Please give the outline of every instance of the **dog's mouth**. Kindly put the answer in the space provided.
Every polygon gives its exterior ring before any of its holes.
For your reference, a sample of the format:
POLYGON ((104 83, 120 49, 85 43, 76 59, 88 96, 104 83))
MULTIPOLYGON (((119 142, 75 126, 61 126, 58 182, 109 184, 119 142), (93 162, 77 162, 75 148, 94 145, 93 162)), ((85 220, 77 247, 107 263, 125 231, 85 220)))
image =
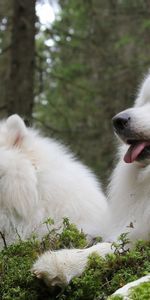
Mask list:
POLYGON ((126 143, 130 146, 129 147, 124 157, 124 161, 127 163, 131 163, 135 161, 139 161, 143 160, 147 158, 150 158, 150 141, 143 140, 143 141, 141 140, 127 139, 126 143))

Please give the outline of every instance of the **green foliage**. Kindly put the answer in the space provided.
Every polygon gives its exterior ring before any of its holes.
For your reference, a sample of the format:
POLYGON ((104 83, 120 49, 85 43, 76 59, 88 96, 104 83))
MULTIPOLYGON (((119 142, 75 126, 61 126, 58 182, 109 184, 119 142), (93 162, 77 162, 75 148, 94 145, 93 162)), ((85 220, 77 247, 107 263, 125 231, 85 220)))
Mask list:
POLYGON ((85 247, 87 243, 84 233, 79 231, 74 224, 70 224, 69 220, 66 218, 64 219, 63 224, 62 231, 60 232, 54 228, 51 228, 54 223, 50 218, 45 221, 43 226, 47 226, 48 233, 40 243, 34 235, 27 241, 23 241, 19 240, 17 243, 6 248, 0 252, 0 299, 5 300, 13 300, 11 299, 20 300, 44 300, 56 299, 52 297, 54 297, 43 283, 39 281, 31 274, 30 270, 35 260, 43 251, 51 249, 58 249, 66 247, 85 247))
MULTIPOLYGON (((40 243, 34 235, 30 240, 24 242, 20 240, 15 244, 8 247, 0 252, 0 299, 5 300, 9 300, 13 299, 18 300, 52 300, 57 298, 59 300, 100 300, 105 299, 116 290, 125 284, 138 278, 145 275, 150 272, 150 264, 149 260, 150 254, 150 242, 145 242, 139 241, 134 249, 127 251, 122 246, 122 244, 126 245, 128 242, 127 234, 122 234, 116 246, 116 254, 106 255, 106 259, 99 257, 95 252, 90 256, 86 269, 82 276, 74 278, 70 284, 59 294, 60 290, 56 289, 55 291, 48 289, 43 282, 35 278, 30 271, 33 263, 39 254, 48 249, 59 249, 63 247, 83 247, 87 244, 84 233, 78 231, 75 225, 69 223, 68 219, 64 219, 64 221, 62 233, 58 233, 58 231, 51 227, 53 223, 51 219, 47 219, 46 224, 49 224, 48 233, 40 243)), ((133 292, 132 300, 137 299, 139 294, 143 292, 143 298, 139 299, 146 299, 145 284, 143 284, 133 292)), ((121 300, 120 296, 115 296, 114 300, 121 300)))
POLYGON ((144 282, 146 283, 142 283, 138 286, 132 289, 131 290, 130 294, 129 295, 129 299, 134 300, 139 300, 137 299, 144 300, 149 300, 150 296, 150 282, 144 282))
POLYGON ((117 254, 124 253, 127 251, 128 251, 127 246, 130 242, 129 238, 128 237, 128 232, 126 233, 122 233, 118 238, 117 242, 114 242, 112 243, 112 247, 115 249, 114 252, 115 253, 117 254))
POLYGON ((49 249, 53 250, 57 250, 63 248, 73 248, 71 247, 78 248, 83 248, 86 246, 87 246, 86 236, 81 229, 81 231, 79 231, 75 225, 70 223, 68 219, 69 218, 64 218, 63 221, 63 229, 61 232, 59 227, 59 229, 54 229, 56 228, 51 226, 55 223, 52 222, 54 221, 49 218, 43 223, 47 225, 46 226, 48 231, 48 235, 47 233, 42 240, 41 244, 43 250, 49 250, 49 249))
POLYGON ((41 299, 37 294, 42 293, 47 297, 48 293, 45 292, 42 286, 39 285, 31 274, 30 269, 34 260, 37 256, 39 252, 39 245, 37 241, 29 241, 25 242, 21 242, 21 241, 14 245, 10 246, 4 250, 0 254, 0 299, 5 300, 11 300, 13 299, 18 300, 41 299))
POLYGON ((79 231, 75 225, 70 223, 68 219, 69 218, 65 218, 63 222, 63 230, 61 234, 59 236, 60 248, 64 247, 69 248, 75 247, 76 248, 83 248, 88 245, 87 244, 86 237, 82 230, 80 233, 79 231))

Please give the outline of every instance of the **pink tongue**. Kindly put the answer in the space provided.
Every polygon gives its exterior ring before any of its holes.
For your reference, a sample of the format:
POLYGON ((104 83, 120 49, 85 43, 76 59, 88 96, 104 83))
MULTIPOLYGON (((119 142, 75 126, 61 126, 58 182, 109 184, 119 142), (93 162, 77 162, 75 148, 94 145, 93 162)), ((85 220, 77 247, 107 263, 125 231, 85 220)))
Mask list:
POLYGON ((127 163, 131 163, 136 160, 138 156, 143 150, 146 146, 150 145, 150 142, 145 142, 147 141, 139 143, 138 143, 134 145, 131 145, 127 151, 124 157, 124 161, 127 163))

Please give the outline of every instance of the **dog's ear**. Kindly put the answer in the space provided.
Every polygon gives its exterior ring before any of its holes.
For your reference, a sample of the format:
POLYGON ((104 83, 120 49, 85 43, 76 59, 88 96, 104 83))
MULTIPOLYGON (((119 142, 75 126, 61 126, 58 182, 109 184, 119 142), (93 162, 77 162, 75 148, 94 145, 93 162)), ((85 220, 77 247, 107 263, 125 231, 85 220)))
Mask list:
POLYGON ((150 103, 150 70, 148 74, 148 75, 144 77, 144 79, 139 89, 138 95, 134 106, 136 107, 140 107, 145 104, 150 103))
POLYGON ((11 145, 15 146, 19 146, 22 142, 27 133, 27 129, 25 124, 21 117, 18 116, 20 115, 15 114, 11 116, 6 120, 6 124, 8 132, 9 138, 11 145))

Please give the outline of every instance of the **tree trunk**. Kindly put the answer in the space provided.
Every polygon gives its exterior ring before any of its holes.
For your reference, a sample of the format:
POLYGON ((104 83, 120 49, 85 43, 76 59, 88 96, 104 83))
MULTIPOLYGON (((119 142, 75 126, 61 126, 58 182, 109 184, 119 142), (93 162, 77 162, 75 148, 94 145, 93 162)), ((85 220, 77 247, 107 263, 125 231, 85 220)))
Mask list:
POLYGON ((11 36, 10 59, 10 63, 8 83, 7 90, 6 98, 7 102, 7 114, 10 115, 16 113, 24 117, 26 120, 31 121, 32 117, 33 104, 34 92, 34 76, 35 54, 35 0, 13 0, 12 32, 11 36))

